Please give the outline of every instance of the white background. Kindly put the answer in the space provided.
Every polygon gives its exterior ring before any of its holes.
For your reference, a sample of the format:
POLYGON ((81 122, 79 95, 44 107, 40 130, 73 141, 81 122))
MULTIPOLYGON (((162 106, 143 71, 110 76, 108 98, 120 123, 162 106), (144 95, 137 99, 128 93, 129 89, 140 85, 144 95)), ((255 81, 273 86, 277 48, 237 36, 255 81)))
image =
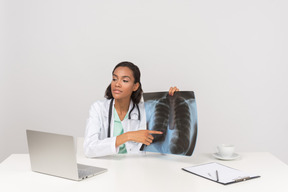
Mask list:
POLYGON ((142 73, 142 84, 145 92, 168 90, 170 86, 176 85, 182 90, 195 92, 198 111, 198 136, 195 153, 207 152, 212 153, 216 151, 216 145, 220 143, 234 143, 237 147, 237 151, 269 151, 287 164, 288 128, 288 40, 287 13, 288 5, 287 0, 243 0, 239 1, 223 0, 174 0, 145 0, 141 1, 131 0, 96 0, 42 0, 0 0, 0 146, 0 162, 12 153, 27 153, 25 129, 33 129, 68 134, 80 137, 84 136, 85 126, 90 105, 96 100, 103 99, 104 92, 111 80, 111 73, 115 65, 125 59, 138 65, 142 73))

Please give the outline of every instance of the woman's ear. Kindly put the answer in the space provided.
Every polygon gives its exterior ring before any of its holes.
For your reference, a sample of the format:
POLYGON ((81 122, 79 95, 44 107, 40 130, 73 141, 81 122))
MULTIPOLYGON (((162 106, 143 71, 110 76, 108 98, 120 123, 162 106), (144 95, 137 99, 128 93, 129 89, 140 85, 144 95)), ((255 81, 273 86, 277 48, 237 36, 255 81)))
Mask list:
POLYGON ((138 81, 137 83, 135 83, 133 87, 133 91, 136 91, 139 87, 140 85, 138 81))

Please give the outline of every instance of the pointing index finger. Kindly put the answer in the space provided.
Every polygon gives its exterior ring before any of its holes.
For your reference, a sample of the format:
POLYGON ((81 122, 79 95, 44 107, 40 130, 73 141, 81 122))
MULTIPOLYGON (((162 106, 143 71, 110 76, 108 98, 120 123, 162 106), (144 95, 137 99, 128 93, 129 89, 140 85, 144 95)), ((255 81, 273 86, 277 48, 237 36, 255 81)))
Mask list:
POLYGON ((150 134, 163 134, 163 132, 159 131, 153 131, 151 130, 147 132, 150 134))

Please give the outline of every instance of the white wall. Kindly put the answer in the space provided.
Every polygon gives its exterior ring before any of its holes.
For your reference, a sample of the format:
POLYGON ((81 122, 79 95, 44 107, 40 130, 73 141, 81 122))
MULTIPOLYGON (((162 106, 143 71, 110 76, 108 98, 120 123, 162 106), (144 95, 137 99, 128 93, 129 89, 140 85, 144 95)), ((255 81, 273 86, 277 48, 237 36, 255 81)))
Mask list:
POLYGON ((143 88, 146 92, 167 90, 172 85, 176 85, 182 90, 191 90, 195 91, 198 110, 199 130, 196 152, 215 152, 215 146, 219 143, 234 143, 239 151, 269 151, 288 164, 288 155, 286 151, 288 130, 288 61, 287 54, 288 50, 287 1, 255 0, 232 1, 228 0, 205 0, 201 1, 189 0, 147 0, 143 1, 127 0, 100 1, 88 0, 52 0, 48 1, 30 0, 0 0, 0 63, 0 161, 12 153, 27 153, 25 129, 34 129, 83 136, 89 107, 95 100, 103 98, 104 92, 111 79, 111 71, 116 64, 124 60, 132 61, 141 68, 143 88))

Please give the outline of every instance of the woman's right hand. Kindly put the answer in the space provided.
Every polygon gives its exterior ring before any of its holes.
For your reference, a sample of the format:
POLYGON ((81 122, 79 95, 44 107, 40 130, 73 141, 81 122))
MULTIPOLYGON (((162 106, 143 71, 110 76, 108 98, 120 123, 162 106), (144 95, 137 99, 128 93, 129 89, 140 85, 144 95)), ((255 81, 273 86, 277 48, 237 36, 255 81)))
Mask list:
POLYGON ((129 132, 129 137, 128 137, 130 141, 132 141, 145 144, 146 145, 150 145, 153 141, 154 137, 150 134, 162 134, 164 133, 159 131, 143 130, 137 130, 139 131, 135 131, 129 132))
POLYGON ((154 137, 150 134, 162 134, 164 133, 159 131, 143 130, 137 130, 139 131, 135 131, 127 132, 121 135, 117 136, 116 143, 116 147, 117 147, 123 144, 128 141, 133 141, 138 143, 142 143, 146 145, 150 145, 153 141, 154 137))

